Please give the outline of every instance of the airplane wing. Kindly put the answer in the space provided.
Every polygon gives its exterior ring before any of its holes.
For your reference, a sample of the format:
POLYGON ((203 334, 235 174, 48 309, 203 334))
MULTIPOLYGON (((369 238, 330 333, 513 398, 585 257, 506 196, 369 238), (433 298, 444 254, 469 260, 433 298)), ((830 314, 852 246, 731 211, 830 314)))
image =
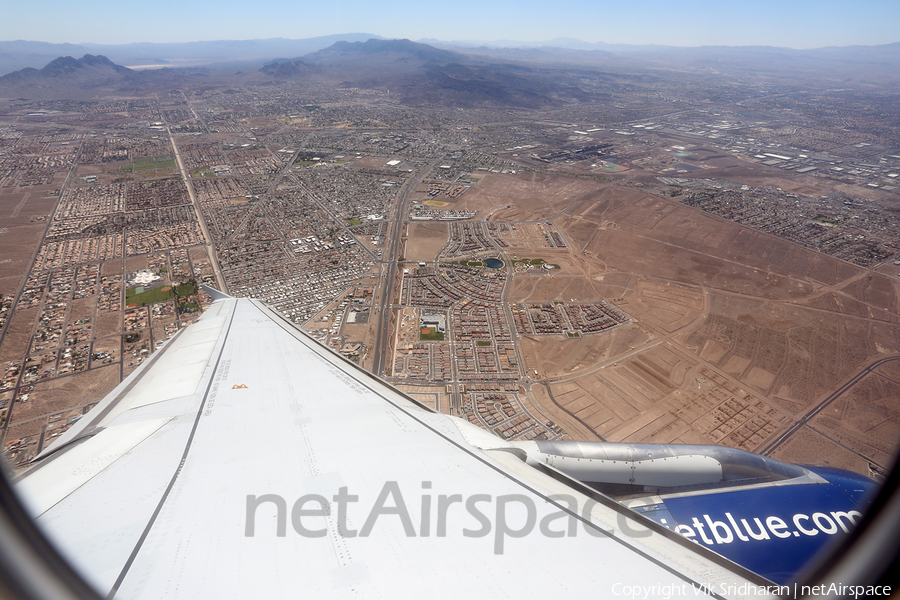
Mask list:
POLYGON ((550 467, 528 466, 522 450, 464 421, 433 412, 319 344, 257 301, 219 297, 196 323, 176 335, 39 457, 15 485, 48 537, 103 598, 175 598, 420 597, 425 594, 460 597, 532 598, 562 593, 636 597, 691 596, 723 598, 755 596, 768 581, 604 497, 550 467))

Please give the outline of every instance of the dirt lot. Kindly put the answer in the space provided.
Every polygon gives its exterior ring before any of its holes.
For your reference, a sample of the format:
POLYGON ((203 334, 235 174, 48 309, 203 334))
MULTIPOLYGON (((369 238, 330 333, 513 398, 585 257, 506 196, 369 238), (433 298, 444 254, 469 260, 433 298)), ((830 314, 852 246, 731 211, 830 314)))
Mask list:
MULTIPOLYGON (((555 247, 548 245, 546 237, 546 231, 556 229, 548 222, 543 223, 515 223, 507 230, 501 232, 500 235, 509 245, 512 253, 517 249, 528 249, 532 250, 537 249, 555 247)), ((492 213, 487 220, 492 221, 496 221, 495 215, 498 213, 492 213)))
POLYGON ((24 192, 8 190, 0 191, 0 222, 3 230, 0 235, 0 293, 13 295, 17 293, 30 267, 40 239, 50 221, 37 219, 51 214, 57 202, 56 196, 46 196, 50 186, 36 186, 24 192))
POLYGON ((754 451, 775 432, 791 422, 785 414, 763 400, 751 395, 728 379, 698 365, 690 358, 663 346, 657 346, 650 351, 629 358, 584 377, 551 386, 557 400, 566 409, 609 441, 624 441, 636 443, 687 443, 720 444, 754 451), (599 403, 593 400, 599 396, 604 400, 599 403))
POLYGON ((13 410, 11 428, 20 423, 72 408, 71 397, 88 398, 101 398, 118 384, 118 365, 110 365, 104 367, 36 384, 34 390, 25 402, 17 401, 13 410))
POLYGON ((148 268, 149 258, 146 256, 134 256, 126 258, 125 265, 126 271, 131 272, 148 268))
POLYGON ((584 180, 530 172, 523 172, 517 175, 490 174, 483 178, 479 185, 469 189, 454 205, 453 209, 487 211, 500 208, 490 216, 492 221, 532 221, 550 219, 561 211, 571 201, 597 189, 600 184, 592 180, 584 180))
POLYGON ((121 330, 122 314, 118 311, 116 312, 103 314, 98 316, 95 323, 95 338, 100 338, 119 334, 121 330))
POLYGON ((198 263, 204 262, 209 263, 209 256, 207 251, 204 246, 196 246, 189 249, 189 254, 191 262, 196 265, 198 263))
POLYGON ((510 294, 511 301, 521 303, 547 303, 555 301, 578 302, 597 302, 610 296, 603 294, 603 287, 596 285, 592 280, 566 274, 566 272, 549 274, 544 271, 532 274, 516 275, 510 294))
MULTIPOLYGON (((660 283, 638 280, 632 292, 625 295, 617 304, 630 315, 663 332, 671 335, 685 330, 692 331, 705 314, 707 294, 675 283, 660 283)), ((682 340, 680 335, 677 339, 682 340)))
POLYGON ((404 255, 407 261, 422 261, 427 262, 432 261, 446 244, 449 236, 447 223, 437 222, 420 222, 408 224, 408 238, 404 255))
POLYGON ((9 360, 21 357, 27 353, 30 345, 32 333, 34 330, 35 322, 38 316, 38 308, 21 311, 16 311, 12 317, 0 353, 0 361, 5 360, 9 360))
POLYGON ((123 269, 123 262, 120 258, 119 260, 112 260, 104 262, 101 266, 101 276, 105 277, 114 275, 121 274, 123 269))
POLYGON ((568 338, 564 336, 524 336, 519 338, 520 346, 525 362, 526 371, 535 379, 553 379, 576 374, 596 367, 600 364, 649 341, 650 337, 636 325, 623 325, 606 332, 584 336, 580 338, 568 338), (539 375, 534 376, 535 369, 539 375))
POLYGON ((900 360, 897 360, 880 365, 876 370, 876 372, 896 382, 900 382, 900 360))
POLYGON ((69 321, 73 321, 92 317, 96 306, 96 296, 90 296, 82 299, 75 300, 70 304, 69 315, 69 321))

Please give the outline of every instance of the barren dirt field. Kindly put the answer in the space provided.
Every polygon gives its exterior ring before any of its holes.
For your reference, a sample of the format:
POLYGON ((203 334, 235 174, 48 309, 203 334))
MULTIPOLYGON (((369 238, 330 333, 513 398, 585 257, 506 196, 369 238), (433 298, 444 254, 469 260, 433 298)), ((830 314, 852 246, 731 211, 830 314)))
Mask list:
POLYGON ((708 294, 674 283, 659 283, 642 280, 637 280, 632 291, 619 300, 617 304, 624 310, 633 316, 640 319, 646 324, 664 333, 672 335, 685 330, 693 330, 692 326, 705 316, 708 294))
POLYGON ((95 402, 72 406, 71 397, 82 397, 99 398, 111 391, 118 382, 118 365, 111 365, 34 386, 35 390, 28 395, 28 401, 22 402, 17 400, 13 407, 12 422, 7 431, 7 439, 24 440, 23 446, 27 446, 27 460, 36 454, 38 447, 45 448, 67 429, 73 417, 83 414, 93 406, 95 402), (43 430, 43 444, 39 443, 43 430))
POLYGON ((482 179, 478 186, 471 188, 453 205, 453 209, 486 211, 501 208, 490 216, 492 221, 536 221, 550 219, 561 211, 572 200, 594 191, 602 184, 592 180, 583 180, 544 174, 526 172, 518 175, 490 174, 482 179))
POLYGON ((100 272, 101 276, 109 276, 121 273, 123 268, 123 260, 110 260, 102 263, 100 272))
POLYGON ((0 361, 5 360, 9 360, 17 356, 21 357, 27 353, 30 345, 32 333, 34 329, 35 322, 38 316, 38 308, 28 310, 16 311, 12 317, 4 341, 0 355, 0 361))
POLYGON ((128 257, 125 262, 125 267, 126 271, 134 271, 148 268, 149 258, 146 256, 134 256, 132 257, 128 257))
MULTIPOLYGON (((118 358, 121 347, 121 337, 117 335, 115 336, 96 339, 91 350, 95 353, 104 352, 108 352, 113 354, 114 358, 118 358)), ((101 363, 94 361, 91 365, 96 366, 101 363)))
POLYGON ((196 247, 191 247, 189 250, 189 256, 192 263, 196 264, 200 262, 209 262, 209 256, 205 247, 201 246, 196 247))
POLYGON ((72 321, 81 319, 90 318, 93 314, 95 306, 95 298, 90 297, 72 301, 69 310, 69 320, 72 321))
MULTIPOLYGON (((551 248, 546 239, 545 233, 548 228, 554 228, 549 222, 539 223, 530 223, 514 223, 509 230, 501 232, 501 236, 513 251, 517 249, 528 249, 533 250, 543 248, 551 248)), ((496 221, 495 215, 500 213, 491 213, 486 220, 496 221)))
POLYGON ((0 234, 0 256, 4 257, 0 265, 0 294, 15 295, 28 271, 39 241, 47 226, 49 220, 38 220, 38 217, 46 216, 52 213, 57 201, 56 196, 47 196, 47 192, 52 186, 36 186, 24 192, 5 189, 0 192, 0 222, 3 226, 3 230, 0 234))
POLYGON ((563 262, 558 262, 562 268, 549 273, 545 271, 532 273, 520 274, 515 276, 509 298, 511 302, 524 303, 546 303, 556 301, 579 302, 597 302, 610 297, 608 286, 603 286, 592 277, 575 275, 565 267, 563 262))
POLYGON ((647 344, 652 339, 645 332, 635 325, 622 325, 607 332, 570 339, 560 335, 554 336, 524 336, 519 338, 526 369, 533 377, 533 371, 538 370, 538 379, 553 379, 580 374, 600 367, 604 362, 613 360, 620 355, 647 344))
POLYGON ((847 449, 816 431, 808 428, 802 428, 784 444, 770 455, 774 458, 801 464, 822 465, 845 469, 866 474, 870 473, 868 460, 847 449))
POLYGON ((95 337, 99 338, 104 337, 118 333, 120 330, 120 325, 122 318, 120 311, 99 315, 96 320, 95 333, 95 337))
POLYGON ((883 364, 876 368, 875 372, 880 374, 885 378, 900 384, 900 361, 892 361, 887 363, 883 364))
MULTIPOLYGON (((45 415, 71 406, 70 398, 74 395, 80 397, 101 398, 118 384, 118 367, 114 365, 100 368, 66 377, 57 378, 48 382, 36 384, 34 391, 30 393, 27 402, 16 401, 9 432, 18 424, 28 420, 37 415, 45 415)), ((15 438, 15 433, 10 435, 15 438)))
POLYGON ((534 399, 534 403, 555 422, 560 424, 569 434, 573 439, 591 441, 603 440, 590 426, 582 422, 552 395, 548 386, 535 385, 532 388, 530 397, 534 399))
POLYGON ((409 261, 421 261, 428 262, 434 260, 438 253, 446 244, 449 236, 447 223, 439 222, 419 222, 409 224, 408 237, 404 257, 409 261))

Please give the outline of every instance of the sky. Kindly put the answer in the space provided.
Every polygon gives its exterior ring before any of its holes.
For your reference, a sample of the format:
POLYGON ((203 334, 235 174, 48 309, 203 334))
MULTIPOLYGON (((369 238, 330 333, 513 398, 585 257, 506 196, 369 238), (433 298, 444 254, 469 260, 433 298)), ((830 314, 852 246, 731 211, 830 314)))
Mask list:
POLYGON ((52 42, 115 44, 135 42, 176 42, 281 38, 299 39, 334 34, 364 32, 390 38, 435 39, 446 41, 480 41, 511 40, 537 42, 566 36, 588 42, 689 46, 712 45, 762 45, 798 48, 856 45, 875 45, 900 42, 900 0, 857 0, 853 2, 830 0, 619 0, 457 0, 433 3, 426 0, 254 0, 248 3, 231 0, 156 0, 149 2, 94 0, 45 0, 41 2, 11 2, 4 8, 0 28, 0 41, 22 40, 52 42))

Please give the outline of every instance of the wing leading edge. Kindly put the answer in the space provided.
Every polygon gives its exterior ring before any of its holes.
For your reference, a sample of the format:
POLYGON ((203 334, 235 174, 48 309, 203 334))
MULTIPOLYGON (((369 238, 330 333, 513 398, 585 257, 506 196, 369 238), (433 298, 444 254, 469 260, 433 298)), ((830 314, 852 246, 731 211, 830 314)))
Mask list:
POLYGON ((601 497, 547 466, 542 471, 524 463, 521 450, 461 420, 434 413, 320 345, 256 301, 223 297, 215 301, 199 321, 180 333, 40 456, 16 486, 50 538, 102 595, 111 598, 295 597, 303 591, 321 597, 369 596, 416 597, 428 592, 519 598, 567 591, 630 596, 634 589, 649 591, 649 598, 665 594, 723 597, 755 596, 768 582, 601 497))

